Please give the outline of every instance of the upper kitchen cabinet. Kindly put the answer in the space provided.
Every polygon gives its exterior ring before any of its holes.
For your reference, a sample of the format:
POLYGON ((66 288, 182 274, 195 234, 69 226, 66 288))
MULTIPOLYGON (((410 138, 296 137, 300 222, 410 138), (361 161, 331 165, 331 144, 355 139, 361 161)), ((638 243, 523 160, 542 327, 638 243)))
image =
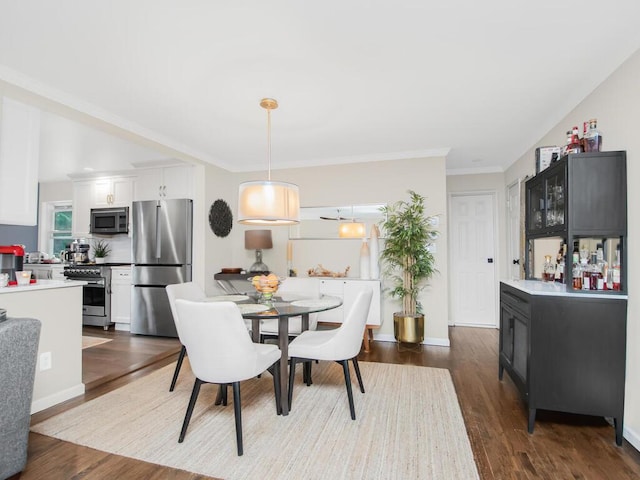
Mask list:
POLYGON ((527 233, 528 238, 555 236, 567 237, 567 232, 577 236, 617 236, 626 234, 626 152, 620 151, 571 154, 564 157, 526 182, 527 233))
POLYGON ((172 166, 170 167, 142 169, 137 170, 137 177, 135 185, 134 200, 146 200, 169 199, 186 198, 193 199, 193 166, 172 166))
POLYGON ((134 182, 134 177, 110 177, 95 180, 94 189, 94 201, 93 203, 95 207, 130 206, 133 200, 134 182))
POLYGON ((0 122, 0 224, 23 225, 37 225, 37 219, 40 113, 38 109, 7 98, 3 98, 0 122))
POLYGON ((135 176, 116 176, 114 177, 104 177, 78 181, 74 181, 73 188, 73 211, 72 224, 73 235, 79 237, 88 236, 90 231, 90 213, 92 208, 102 208, 114 206, 132 206, 135 176))

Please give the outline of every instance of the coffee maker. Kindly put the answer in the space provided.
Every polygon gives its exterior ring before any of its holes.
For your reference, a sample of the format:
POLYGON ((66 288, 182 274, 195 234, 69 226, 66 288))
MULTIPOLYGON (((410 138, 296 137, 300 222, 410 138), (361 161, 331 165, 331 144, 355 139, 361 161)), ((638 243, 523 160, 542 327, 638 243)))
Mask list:
POLYGON ((79 239, 74 239, 70 246, 70 250, 72 257, 72 261, 77 264, 82 263, 89 263, 90 261, 89 254, 90 246, 85 239, 81 238, 79 239))
POLYGON ((15 271, 23 271, 24 258, 25 254, 23 245, 11 245, 9 246, 0 246, 0 273, 8 273, 10 282, 16 280, 15 271))

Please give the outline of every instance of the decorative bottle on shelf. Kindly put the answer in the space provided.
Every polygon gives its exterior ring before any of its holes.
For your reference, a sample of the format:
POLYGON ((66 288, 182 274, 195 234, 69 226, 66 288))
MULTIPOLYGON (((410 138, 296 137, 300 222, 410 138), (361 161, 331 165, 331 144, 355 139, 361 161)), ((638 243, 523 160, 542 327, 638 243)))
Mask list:
POLYGON ((556 260, 555 276, 554 278, 555 282, 564 283, 565 260, 566 252, 566 245, 562 240, 560 247, 556 260))
POLYGON ((373 224, 371 228, 370 235, 370 244, 369 248, 370 252, 370 278, 374 279, 378 279, 380 275, 379 260, 379 231, 377 225, 373 224))
POLYGON ((545 262, 543 268, 543 275, 542 279, 546 282, 553 282, 555 277, 555 269, 553 264, 551 261, 551 255, 545 255, 545 262))
POLYGON ((577 126, 574 126, 571 133, 571 137, 569 145, 567 147, 567 153, 579 153, 583 152, 583 150, 579 136, 579 131, 577 126))
POLYGON ((597 119, 590 119, 589 122, 589 129, 585 135, 585 152, 600 152, 602 148, 602 136, 601 132, 597 128, 597 119))
POLYGON ((590 267, 588 263, 588 258, 581 258, 580 262, 580 270, 582 277, 582 290, 590 290, 590 279, 591 281, 590 272, 590 267))
POLYGON ((618 291, 622 288, 620 284, 621 280, 620 250, 619 245, 616 249, 616 255, 615 259, 611 268, 612 272, 611 271, 612 283, 612 289, 618 291))
POLYGON ((582 274, 579 256, 579 253, 575 250, 572 256, 572 284, 574 289, 578 290, 582 289, 582 274))
POLYGON ((609 267, 607 263, 604 259, 604 253, 603 246, 600 242, 597 246, 596 255, 597 268, 600 275, 597 282, 597 290, 607 290, 607 279, 608 271, 609 267))
POLYGON ((364 239, 360 250, 360 279, 370 279, 370 251, 366 239, 364 239))

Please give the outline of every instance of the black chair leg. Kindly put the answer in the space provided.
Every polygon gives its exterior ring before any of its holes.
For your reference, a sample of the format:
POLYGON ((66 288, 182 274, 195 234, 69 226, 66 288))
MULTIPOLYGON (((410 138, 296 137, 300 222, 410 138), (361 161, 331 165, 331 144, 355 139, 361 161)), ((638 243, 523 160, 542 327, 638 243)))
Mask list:
POLYGON ((221 384, 222 392, 222 404, 223 406, 227 406, 228 402, 228 394, 227 396, 228 391, 227 386, 228 388, 228 384, 221 384))
POLYGON ((356 420, 354 403, 349 370, 349 365, 347 360, 343 360, 343 361, 338 362, 342 364, 344 373, 345 380, 348 396, 349 403, 351 416, 352 420, 356 420))
POLYGON ((191 396, 188 406, 181 431, 178 442, 182 443, 186 434, 187 428, 200 390, 200 386, 205 383, 198 379, 196 379, 194 385, 191 396))
POLYGON ((218 390, 214 404, 214 405, 218 405, 222 404, 223 400, 223 392, 226 388, 223 384, 219 384, 218 386, 218 390))
POLYGON ((292 402, 292 397, 293 389, 295 374, 296 359, 293 357, 291 357, 290 360, 289 384, 288 387, 288 398, 289 410, 291 410, 292 402))
POLYGON ((184 358, 186 354, 186 348, 183 344, 180 352, 177 362, 173 377, 170 388, 170 392, 174 391, 175 386, 184 358))
POLYGON ((312 368, 312 362, 310 359, 309 361, 305 361, 303 364, 303 380, 307 386, 309 386, 313 383, 312 380, 311 370, 312 368))
POLYGON ((352 360, 356 374, 360 389, 362 393, 365 393, 365 391, 360 371, 358 362, 356 357, 355 356, 352 360))
POLYGON ((237 448, 238 456, 242 456, 243 454, 242 424, 241 415, 241 409, 240 386, 240 382, 234 382, 233 385, 234 409, 235 419, 236 434, 237 440, 237 448))
POLYGON ((277 415, 281 414, 281 401, 280 378, 280 360, 275 363, 270 367, 270 371, 273 375, 274 387, 277 415))

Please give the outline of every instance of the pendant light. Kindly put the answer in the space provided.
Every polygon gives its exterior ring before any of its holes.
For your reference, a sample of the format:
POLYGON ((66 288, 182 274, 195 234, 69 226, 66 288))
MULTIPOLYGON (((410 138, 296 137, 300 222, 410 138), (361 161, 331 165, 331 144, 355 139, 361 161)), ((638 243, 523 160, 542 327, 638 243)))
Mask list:
POLYGON ((268 156, 268 179, 263 181, 250 181, 241 183, 239 187, 238 214, 238 220, 240 224, 273 226, 282 225, 291 225, 299 223, 299 190, 297 185, 285 182, 271 181, 271 111, 279 106, 275 99, 265 98, 260 101, 260 106, 267 110, 268 156))
POLYGON ((352 205, 351 210, 351 222, 340 223, 338 229, 338 233, 340 238, 364 238, 366 233, 364 223, 360 222, 356 222, 356 219, 354 215, 354 209, 352 205))
POLYGON ((340 238, 361 238, 365 237, 365 228, 364 223, 358 222, 354 220, 352 222, 340 223, 338 231, 340 238))

